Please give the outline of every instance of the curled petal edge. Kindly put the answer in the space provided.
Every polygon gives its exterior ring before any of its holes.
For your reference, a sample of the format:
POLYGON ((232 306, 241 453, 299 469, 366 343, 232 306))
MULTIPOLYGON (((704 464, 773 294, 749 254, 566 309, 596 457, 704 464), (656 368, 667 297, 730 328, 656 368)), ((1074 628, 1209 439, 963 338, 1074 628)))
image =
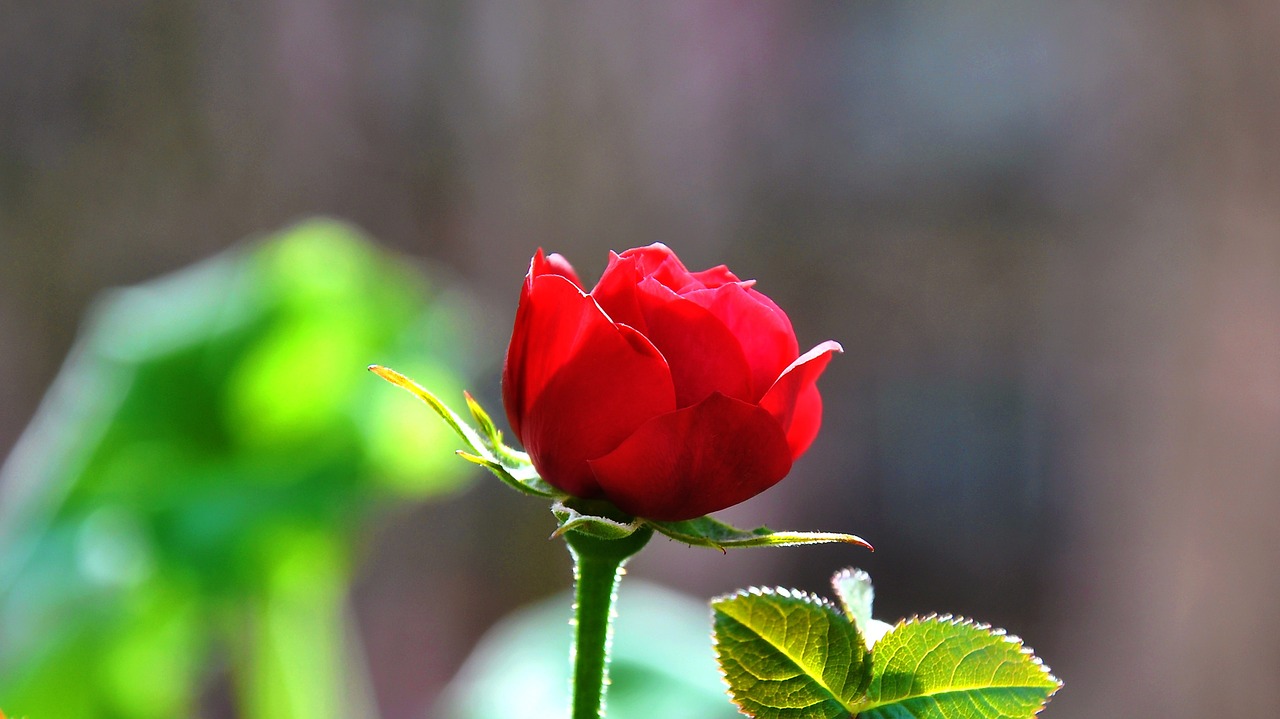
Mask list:
POLYGON ((842 345, 829 339, 804 353, 786 368, 761 399, 760 406, 774 416, 784 431, 794 459, 799 457, 809 446, 816 437, 821 420, 822 403, 816 389, 816 383, 834 354, 843 352, 842 345))

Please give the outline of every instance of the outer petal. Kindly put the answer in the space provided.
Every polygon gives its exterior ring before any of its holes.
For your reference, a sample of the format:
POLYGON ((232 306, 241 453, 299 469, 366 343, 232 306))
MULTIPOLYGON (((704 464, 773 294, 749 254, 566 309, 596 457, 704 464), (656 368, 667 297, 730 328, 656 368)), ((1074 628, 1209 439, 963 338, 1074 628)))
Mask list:
POLYGON ((517 326, 523 345, 520 364, 513 364, 510 351, 505 375, 513 389, 506 405, 514 429, 544 480, 575 496, 591 497, 598 492, 586 460, 609 452, 646 420, 675 409, 675 391, 666 362, 653 345, 632 328, 614 325, 594 301, 561 275, 545 275, 533 278, 522 325, 517 326))
MULTIPOLYGON (((504 404, 509 422, 517 439, 522 437, 522 418, 528 407, 528 397, 538 391, 547 379, 535 371, 530 387, 525 359, 531 329, 545 335, 548 320, 557 316, 553 308, 547 306, 555 297, 532 298, 535 279, 545 275, 559 275, 580 288, 581 283, 572 267, 564 257, 556 253, 546 256, 540 247, 532 259, 522 287, 512 335, 504 365, 502 387, 504 404), (537 327, 532 326, 534 316, 539 318, 537 327)), ((563 352, 558 355, 540 357, 538 363, 544 374, 554 371, 565 359, 563 352)), ((542 352, 559 347, 566 349, 565 343, 553 340, 541 342, 538 349, 542 352)))
POLYGON ((532 291, 535 273, 541 264, 546 262, 540 247, 531 262, 522 286, 512 333, 504 363, 502 384, 503 402, 509 422, 517 439, 521 436, 521 419, 524 413, 524 375, 523 371, 525 351, 528 340, 530 318, 533 306, 532 291))
POLYGON ((540 248, 535 255, 530 272, 532 276, 544 274, 557 274, 565 277, 582 290, 583 286, 576 272, 566 258, 557 253, 552 253, 544 258, 540 248))
POLYGON ((797 396, 792 416, 793 420, 788 432, 788 442, 792 449, 793 460, 803 454, 813 442, 819 432, 823 410, 823 401, 815 384, 808 384, 797 396))
POLYGON ((643 425, 614 451, 589 463, 605 496, 623 510, 636 516, 665 521, 676 521, 693 518, 737 504, 776 484, 790 470, 792 459, 785 435, 773 416, 759 407, 716 393, 695 406, 658 416, 643 425))
POLYGON ((787 315, 764 295, 740 283, 731 283, 713 289, 690 292, 683 296, 704 307, 724 324, 736 338, 751 370, 751 391, 744 399, 759 400, 799 353, 794 330, 787 315))
POLYGON ((834 353, 844 351, 837 342, 829 340, 818 345, 797 359, 782 374, 761 400, 760 406, 775 417, 785 432, 793 459, 799 457, 809 446, 816 436, 821 423, 822 403, 816 388, 816 382, 834 353))

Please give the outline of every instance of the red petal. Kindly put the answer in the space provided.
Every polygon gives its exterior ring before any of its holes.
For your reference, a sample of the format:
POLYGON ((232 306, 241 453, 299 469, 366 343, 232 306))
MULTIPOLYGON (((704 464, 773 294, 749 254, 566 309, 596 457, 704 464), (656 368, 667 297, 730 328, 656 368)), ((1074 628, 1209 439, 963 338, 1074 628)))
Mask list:
POLYGON ((675 408, 675 393, 667 363, 650 342, 629 327, 614 325, 594 301, 561 275, 536 276, 518 314, 517 328, 505 371, 504 397, 513 428, 545 481, 575 496, 592 496, 597 490, 586 460, 609 452, 646 420, 675 408))
POLYGON ((634 257, 623 258, 611 251, 609 262, 598 283, 590 294, 614 322, 630 325, 644 333, 646 327, 637 296, 637 285, 643 279, 640 274, 634 257))
MULTIPOLYGON (((512 335, 504 365, 502 388, 504 405, 510 425, 517 439, 522 437, 521 419, 528 407, 527 398, 541 388, 547 378, 534 375, 535 387, 526 387, 529 381, 524 366, 534 302, 531 298, 534 280, 544 275, 559 275, 580 288, 581 283, 573 269, 564 257, 556 253, 546 256, 540 247, 532 259, 523 284, 512 335)), ((538 300, 539 314, 543 317, 542 322, 555 314, 544 307, 546 300, 538 300)), ((553 365, 559 364, 564 358, 544 357, 542 363, 553 365)), ((545 332, 545 328, 538 328, 539 333, 545 332)))
POLYGON ((640 282, 636 296, 645 320, 645 334, 665 357, 675 383, 677 406, 687 407, 700 402, 715 392, 746 401, 752 400, 751 369, 738 339, 720 319, 697 303, 684 299, 651 278, 640 282))
POLYGON ((806 450, 815 438, 821 423, 822 403, 816 388, 816 382, 834 353, 843 351, 842 347, 835 341, 826 341, 805 353, 787 368, 761 400, 760 405, 775 417, 785 432, 793 460, 806 450))
POLYGON ((574 284, 575 277, 566 277, 562 271, 572 272, 572 268, 557 255, 546 258, 540 248, 532 260, 530 269, 523 284, 512 335, 504 365, 502 389, 505 409, 516 438, 524 442, 523 421, 535 400, 551 377, 570 357, 580 339, 582 322, 601 314, 593 302, 574 284))
MULTIPOLYGON (((611 256, 609 265, 591 294, 613 321, 631 326, 643 333, 665 357, 675 382, 678 406, 683 407, 697 403, 716 391, 744 400, 754 400, 751 368, 738 338, 710 311, 679 295, 655 277, 643 277, 640 264, 668 257, 666 249, 656 250, 651 247, 611 256)), ((768 379, 772 382, 795 353, 773 369, 768 379)))
POLYGON ((543 258, 541 248, 535 256, 530 272, 534 277, 543 274, 558 274, 568 279, 581 290, 583 287, 582 282, 566 258, 557 253, 553 253, 543 258))
POLYGON ((530 298, 535 272, 543 261, 543 253, 540 247, 532 260, 522 286, 512 333, 504 363, 502 385, 503 402, 511 429, 518 440, 522 435, 520 421, 524 413, 524 382, 523 373, 517 370, 523 367, 532 303, 530 298))
POLYGON ((703 271, 691 273, 691 276, 695 279, 705 288, 713 289, 725 284, 740 282, 739 278, 734 275, 725 265, 720 265, 703 271))
POLYGON ((805 452, 815 439, 820 429, 823 409, 822 398, 815 384, 811 384, 799 392, 795 403, 792 423, 787 432, 788 443, 792 449, 792 459, 796 459, 805 452))
POLYGON ((756 406, 715 393, 697 405, 655 417, 643 425, 612 452, 589 463, 605 496, 622 510, 636 516, 663 521, 677 521, 696 517, 740 503, 773 486, 787 474, 792 462, 785 435, 772 415, 756 406))
POLYGON ((785 313, 763 294, 740 284, 727 284, 713 290, 696 291, 683 295, 688 299, 708 309, 736 338, 750 369, 751 375, 751 391, 742 398, 754 401, 760 399, 798 354, 798 344, 791 324, 785 313))
POLYGON ((640 278, 651 277, 674 291, 678 292, 690 287, 700 285, 675 254, 667 247, 661 243, 655 243, 642 248, 635 248, 624 251, 619 257, 634 261, 640 278))

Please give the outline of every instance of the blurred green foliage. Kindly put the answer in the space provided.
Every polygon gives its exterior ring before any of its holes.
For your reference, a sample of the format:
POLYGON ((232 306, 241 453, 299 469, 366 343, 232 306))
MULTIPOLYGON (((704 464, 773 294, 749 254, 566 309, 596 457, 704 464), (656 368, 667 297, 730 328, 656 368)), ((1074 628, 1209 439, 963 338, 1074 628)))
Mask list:
MULTIPOLYGON (((685 595, 631 578, 619 583, 606 705, 609 719, 730 719, 741 716, 731 702, 714 658, 711 639, 711 617, 706 604, 685 595)), ((490 630, 458 673, 434 715, 450 719, 506 719, 516 714, 522 719, 559 719, 570 715, 571 664, 569 660, 573 595, 567 592, 518 611, 490 630)))
POLYGON ((11 714, 68 719, 163 719, 196 715, 199 697, 211 681, 228 681, 243 716, 266 719, 372 716, 356 690, 360 670, 345 617, 345 596, 360 530, 375 510, 453 490, 470 474, 452 455, 453 438, 436 418, 363 370, 373 361, 403 369, 445 396, 460 394, 459 368, 469 366, 456 296, 442 292, 411 266, 374 248, 353 227, 318 219, 248 244, 163 279, 114 292, 100 302, 34 420, 0 473, 0 704, 11 714))

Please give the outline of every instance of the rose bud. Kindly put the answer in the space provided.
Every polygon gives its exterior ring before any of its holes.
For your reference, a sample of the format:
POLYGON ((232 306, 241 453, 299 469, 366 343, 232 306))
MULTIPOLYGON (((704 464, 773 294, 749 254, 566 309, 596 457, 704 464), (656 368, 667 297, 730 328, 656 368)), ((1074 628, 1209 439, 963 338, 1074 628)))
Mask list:
POLYGON ((589 294, 568 262, 558 254, 535 254, 523 285, 503 375, 503 398, 510 425, 544 480, 573 497, 607 500, 632 515, 665 522, 690 519, 743 502, 779 482, 815 438, 821 420, 822 402, 815 383, 840 344, 829 340, 801 355, 789 317, 767 297, 723 266, 691 273, 668 247, 655 244, 612 255, 602 277, 589 294))

